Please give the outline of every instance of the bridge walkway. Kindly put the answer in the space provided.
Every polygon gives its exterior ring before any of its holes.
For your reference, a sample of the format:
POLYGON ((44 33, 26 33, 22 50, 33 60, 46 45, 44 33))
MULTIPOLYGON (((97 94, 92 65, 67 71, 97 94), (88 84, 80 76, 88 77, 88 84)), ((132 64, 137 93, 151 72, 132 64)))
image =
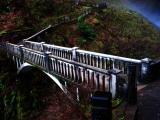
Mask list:
POLYGON ((139 91, 138 92, 138 120, 160 120, 160 80, 156 80, 158 81, 155 81, 139 91))

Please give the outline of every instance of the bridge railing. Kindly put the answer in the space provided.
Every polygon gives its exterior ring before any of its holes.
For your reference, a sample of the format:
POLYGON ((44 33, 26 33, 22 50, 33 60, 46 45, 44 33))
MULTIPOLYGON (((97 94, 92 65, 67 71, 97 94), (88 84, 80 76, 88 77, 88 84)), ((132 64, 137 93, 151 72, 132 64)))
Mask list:
POLYGON ((3 50, 6 48, 6 43, 4 42, 0 42, 0 49, 3 50))
POLYGON ((43 51, 47 51, 51 52, 51 54, 56 56, 68 59, 70 59, 71 61, 72 57, 72 52, 74 49, 75 48, 70 48, 53 45, 43 43, 45 42, 38 43, 40 42, 26 41, 25 40, 24 45, 25 47, 35 50, 43 52, 43 51))
POLYGON ((122 57, 111 55, 105 54, 94 52, 87 51, 83 50, 78 50, 80 49, 76 50, 76 58, 78 62, 93 66, 104 69, 116 69, 114 68, 121 70, 125 74, 127 74, 128 68, 127 68, 129 64, 136 64, 138 68, 139 67, 141 63, 141 60, 134 59, 122 57))
POLYGON ((11 43, 7 43, 6 45, 7 51, 11 53, 11 54, 15 54, 16 56, 21 57, 21 54, 19 45, 16 45, 11 43))
POLYGON ((25 41, 23 45, 28 48, 38 51, 42 51, 43 47, 43 43, 31 41, 25 41))
POLYGON ((66 58, 67 59, 72 60, 72 55, 73 57, 72 52, 74 48, 71 48, 59 46, 46 44, 43 44, 43 51, 47 51, 51 52, 51 55, 57 56, 62 58, 66 58))
POLYGON ((132 64, 136 65, 137 73, 137 78, 138 76, 140 80, 141 79, 141 75, 145 67, 147 67, 148 62, 143 60, 132 59, 130 58, 122 57, 111 55, 94 52, 83 50, 81 50, 77 47, 70 48, 66 47, 63 47, 55 45, 45 44, 44 42, 38 43, 39 42, 26 41, 24 45, 26 46, 24 47, 32 48, 30 49, 41 51, 47 51, 51 52, 51 54, 59 57, 64 58, 71 60, 78 61, 76 62, 82 63, 88 65, 106 70, 113 69, 117 69, 121 70, 124 75, 127 76, 128 69, 128 65, 132 64))
POLYGON ((116 71, 110 71, 99 68, 93 66, 87 65, 83 63, 76 62, 76 61, 63 58, 53 55, 49 52, 42 51, 38 51, 24 47, 25 46, 20 46, 9 43, 7 43, 7 48, 8 52, 17 57, 22 61, 25 62, 23 61, 30 63, 39 67, 48 72, 52 74, 55 74, 63 77, 66 79, 74 81, 72 82, 76 82, 79 84, 86 84, 95 90, 104 91, 112 91, 111 82, 113 78, 112 79, 114 73, 116 75, 121 71, 114 72, 116 71))

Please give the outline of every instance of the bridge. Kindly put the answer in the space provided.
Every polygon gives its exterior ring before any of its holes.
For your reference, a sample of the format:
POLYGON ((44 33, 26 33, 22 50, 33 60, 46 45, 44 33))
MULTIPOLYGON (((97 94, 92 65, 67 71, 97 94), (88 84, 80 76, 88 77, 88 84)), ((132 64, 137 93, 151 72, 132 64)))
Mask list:
MULTIPOLYGON (((149 59, 145 59, 141 60, 133 59, 122 57, 105 54, 87 51, 86 50, 82 50, 77 47, 69 48, 55 45, 47 44, 43 42, 23 41, 23 45, 18 45, 10 43, 5 43, 1 44, 1 48, 5 49, 8 54, 15 62, 19 71, 18 73, 26 67, 29 66, 35 66, 37 67, 49 75, 57 75, 71 81, 75 82, 79 84, 85 84, 83 83, 90 85, 95 89, 93 90, 104 91, 111 91, 113 96, 113 98, 116 94, 116 86, 118 79, 121 78, 125 79, 126 81, 124 84, 127 84, 127 79, 130 77, 128 75, 129 71, 128 66, 133 64, 136 68, 136 78, 137 82, 139 82, 143 79, 144 75, 142 74, 146 74, 149 64, 149 59)), ((55 81, 58 86, 64 91, 63 87, 61 86, 59 82, 55 81)))
MULTIPOLYGON (((50 25, 44 29, 16 44, 11 43, 2 41, 0 44, 0 49, 6 52, 7 56, 12 59, 16 64, 18 70, 17 72, 17 76, 20 76, 21 72, 25 71, 26 69, 30 69, 35 68, 40 70, 47 76, 51 78, 54 82, 66 95, 71 101, 76 104, 80 102, 79 88, 77 86, 76 90, 76 98, 73 97, 68 90, 68 82, 71 82, 80 86, 87 86, 91 88, 92 92, 90 93, 91 95, 96 91, 108 92, 112 94, 112 99, 119 98, 125 98, 127 102, 132 104, 136 104, 137 100, 137 90, 139 89, 139 85, 145 81, 147 81, 153 77, 153 73, 157 70, 156 68, 160 61, 154 62, 148 58, 141 59, 141 60, 106 54, 82 50, 80 48, 76 47, 69 48, 69 47, 58 46, 53 44, 48 44, 42 41, 41 35, 46 34, 49 30, 65 23, 71 22, 76 20, 77 16, 66 15, 58 18, 54 22, 53 26, 50 25), (64 80, 63 82, 58 79, 57 80, 57 76, 62 78, 64 80), (38 41, 33 41, 34 38, 38 41)), ((79 13, 84 17, 92 12, 92 9, 87 9, 79 13)))
POLYGON ((18 77, 24 70, 29 69, 36 68, 40 70, 54 81, 54 82, 66 95, 74 104, 78 104, 80 101, 79 89, 77 86, 76 90, 76 98, 73 97, 68 90, 68 86, 67 85, 69 81, 80 86, 87 86, 91 88, 91 95, 96 91, 100 91, 107 92, 111 93, 113 99, 118 98, 122 98, 127 97, 127 102, 132 104, 136 104, 137 100, 137 87, 139 90, 139 85, 144 81, 150 79, 150 70, 151 66, 155 66, 159 63, 153 64, 150 59, 146 58, 141 60, 123 57, 106 54, 82 50, 80 48, 76 47, 69 48, 69 47, 58 46, 53 44, 48 44, 44 42, 40 42, 30 41, 34 38, 38 36, 38 37, 49 29, 52 27, 48 25, 48 27, 41 31, 26 39, 25 39, 18 44, 15 44, 7 42, 0 42, 0 49, 6 52, 9 58, 13 59, 16 64, 18 70, 17 75, 18 77), (57 76, 63 78, 63 82, 57 79, 57 76))

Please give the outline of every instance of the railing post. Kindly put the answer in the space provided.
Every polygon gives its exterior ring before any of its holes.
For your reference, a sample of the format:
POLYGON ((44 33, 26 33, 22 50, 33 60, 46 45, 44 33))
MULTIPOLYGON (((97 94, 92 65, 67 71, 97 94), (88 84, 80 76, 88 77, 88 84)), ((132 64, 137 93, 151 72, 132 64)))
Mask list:
POLYGON ((123 71, 116 69, 112 69, 110 70, 109 71, 110 76, 111 74, 111 78, 109 82, 109 90, 112 94, 113 99, 115 96, 117 96, 118 89, 117 85, 118 87, 117 83, 118 85, 118 74, 119 74, 123 71))
POLYGON ((80 48, 77 47, 73 47, 72 50, 72 59, 73 61, 77 61, 77 55, 76 50, 80 48))
POLYGON ((45 42, 41 42, 41 52, 44 52, 44 46, 45 42))
POLYGON ((21 48, 25 46, 23 45, 19 45, 20 58, 21 63, 23 63, 24 59, 24 57, 23 48, 21 48))
POLYGON ((45 58, 45 67, 47 68, 44 68, 48 71, 46 72, 50 72, 50 61, 49 54, 50 56, 51 52, 46 51, 48 52, 44 52, 45 58))
MULTIPOLYGON (((77 61, 77 55, 76 50, 79 48, 77 47, 73 47, 72 50, 72 59, 73 61, 77 61)), ((75 64, 74 67, 75 74, 74 72, 75 76, 75 81, 78 82, 79 82, 78 79, 78 68, 75 64)))
POLYGON ((141 62, 141 72, 140 70, 141 74, 141 77, 140 82, 145 82, 149 81, 150 77, 151 77, 150 72, 151 74, 151 65, 150 67, 152 60, 148 58, 144 58, 146 59, 142 59, 141 62))
POLYGON ((6 41, 5 46, 7 52, 7 56, 9 56, 9 50, 8 45, 9 41, 6 41))
POLYGON ((136 65, 134 64, 129 64, 128 67, 128 88, 127 101, 129 104, 134 105, 137 103, 137 78, 136 75, 137 77, 136 72, 137 74, 136 69, 136 65))

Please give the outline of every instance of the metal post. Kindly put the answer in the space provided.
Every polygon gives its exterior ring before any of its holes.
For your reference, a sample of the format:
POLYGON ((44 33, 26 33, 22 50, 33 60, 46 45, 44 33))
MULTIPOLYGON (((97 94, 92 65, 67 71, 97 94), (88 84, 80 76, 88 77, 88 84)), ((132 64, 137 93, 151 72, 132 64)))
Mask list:
POLYGON ((45 64, 46 68, 44 68, 48 71, 46 72, 50 72, 50 61, 49 54, 51 54, 51 52, 44 52, 45 58, 45 64))
POLYGON ((137 77, 136 72, 136 65, 132 64, 131 64, 129 65, 128 66, 128 92, 127 99, 128 97, 127 101, 129 104, 134 105, 137 103, 137 80, 136 75, 137 77))

